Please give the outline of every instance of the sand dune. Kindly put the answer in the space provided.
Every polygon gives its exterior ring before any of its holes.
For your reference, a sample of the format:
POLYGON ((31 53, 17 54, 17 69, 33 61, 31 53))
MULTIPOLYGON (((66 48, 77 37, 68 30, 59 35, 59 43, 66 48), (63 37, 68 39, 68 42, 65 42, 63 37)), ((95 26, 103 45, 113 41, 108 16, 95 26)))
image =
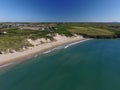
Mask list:
POLYGON ((57 34, 54 38, 55 40, 56 41, 52 41, 43 39, 39 39, 34 41, 30 39, 27 40, 33 45, 33 47, 29 47, 28 49, 21 52, 17 52, 5 54, 0 55, 0 65, 2 65, 17 61, 21 61, 27 59, 28 57, 32 57, 37 54, 43 53, 43 52, 55 47, 57 47, 57 46, 66 44, 82 40, 84 40, 86 39, 81 36, 76 35, 71 37, 62 36, 57 34))

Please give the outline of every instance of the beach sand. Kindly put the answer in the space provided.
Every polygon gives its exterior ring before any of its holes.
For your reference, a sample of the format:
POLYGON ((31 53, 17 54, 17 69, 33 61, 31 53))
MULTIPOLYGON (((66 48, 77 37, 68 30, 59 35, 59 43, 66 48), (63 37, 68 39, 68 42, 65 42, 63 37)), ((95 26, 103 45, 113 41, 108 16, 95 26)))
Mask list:
POLYGON ((46 40, 47 41, 45 42, 45 40, 42 40, 43 41, 46 43, 41 44, 40 45, 40 41, 41 39, 39 39, 35 41, 33 41, 29 39, 29 42, 35 46, 31 47, 30 47, 26 50, 19 52, 17 52, 5 54, 0 55, 0 66, 4 65, 9 63, 20 62, 24 60, 27 60, 27 58, 32 57, 33 57, 37 54, 40 54, 48 50, 56 47, 62 45, 68 44, 79 41, 84 40, 86 39, 81 36, 77 35, 70 37, 62 36, 57 34, 54 38, 56 41, 54 41, 46 40))

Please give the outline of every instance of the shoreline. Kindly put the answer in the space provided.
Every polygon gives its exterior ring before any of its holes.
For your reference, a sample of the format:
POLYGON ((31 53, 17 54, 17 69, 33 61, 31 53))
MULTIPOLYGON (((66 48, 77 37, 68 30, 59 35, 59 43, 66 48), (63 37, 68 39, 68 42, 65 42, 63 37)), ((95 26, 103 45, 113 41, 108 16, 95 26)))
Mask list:
POLYGON ((88 40, 88 39, 81 37, 83 36, 68 37, 66 38, 61 36, 57 41, 47 43, 36 46, 31 49, 25 50, 26 51, 12 53, 0 55, 0 60, 1 58, 0 63, 0 68, 2 68, 2 66, 5 67, 10 64, 10 65, 16 63, 14 64, 19 63, 21 62, 29 59, 37 55, 40 55, 47 51, 51 49, 53 49, 59 46, 64 45, 71 44, 70 46, 73 44, 71 43, 75 43, 75 41, 77 45, 77 42, 80 42, 88 40))

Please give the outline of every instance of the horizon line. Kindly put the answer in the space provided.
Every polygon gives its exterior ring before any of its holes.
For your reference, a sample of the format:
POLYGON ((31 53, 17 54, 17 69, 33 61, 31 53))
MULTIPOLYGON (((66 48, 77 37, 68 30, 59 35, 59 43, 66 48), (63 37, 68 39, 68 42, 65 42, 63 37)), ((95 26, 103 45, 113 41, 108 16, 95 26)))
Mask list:
POLYGON ((85 21, 81 22, 83 21, 72 21, 68 22, 70 21, 62 21, 64 22, 59 21, 61 22, 57 21, 54 22, 50 21, 39 22, 35 21, 37 22, 31 21, 2 21, 4 22, 0 22, 1 23, 120 23, 120 22, 111 22, 113 21, 109 22, 105 21, 104 22, 94 21, 89 21, 83 22, 85 21))

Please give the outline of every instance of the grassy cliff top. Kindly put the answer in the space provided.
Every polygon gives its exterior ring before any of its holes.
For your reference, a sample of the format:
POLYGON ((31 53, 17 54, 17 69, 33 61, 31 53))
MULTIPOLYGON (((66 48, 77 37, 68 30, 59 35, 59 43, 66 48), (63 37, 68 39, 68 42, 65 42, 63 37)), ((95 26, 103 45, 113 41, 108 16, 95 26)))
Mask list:
POLYGON ((120 24, 115 24, 109 23, 111 24, 105 23, 74 23, 70 24, 68 23, 66 24, 62 24, 66 29, 72 33, 76 33, 84 36, 84 37, 99 38, 115 38, 120 37, 120 24))

